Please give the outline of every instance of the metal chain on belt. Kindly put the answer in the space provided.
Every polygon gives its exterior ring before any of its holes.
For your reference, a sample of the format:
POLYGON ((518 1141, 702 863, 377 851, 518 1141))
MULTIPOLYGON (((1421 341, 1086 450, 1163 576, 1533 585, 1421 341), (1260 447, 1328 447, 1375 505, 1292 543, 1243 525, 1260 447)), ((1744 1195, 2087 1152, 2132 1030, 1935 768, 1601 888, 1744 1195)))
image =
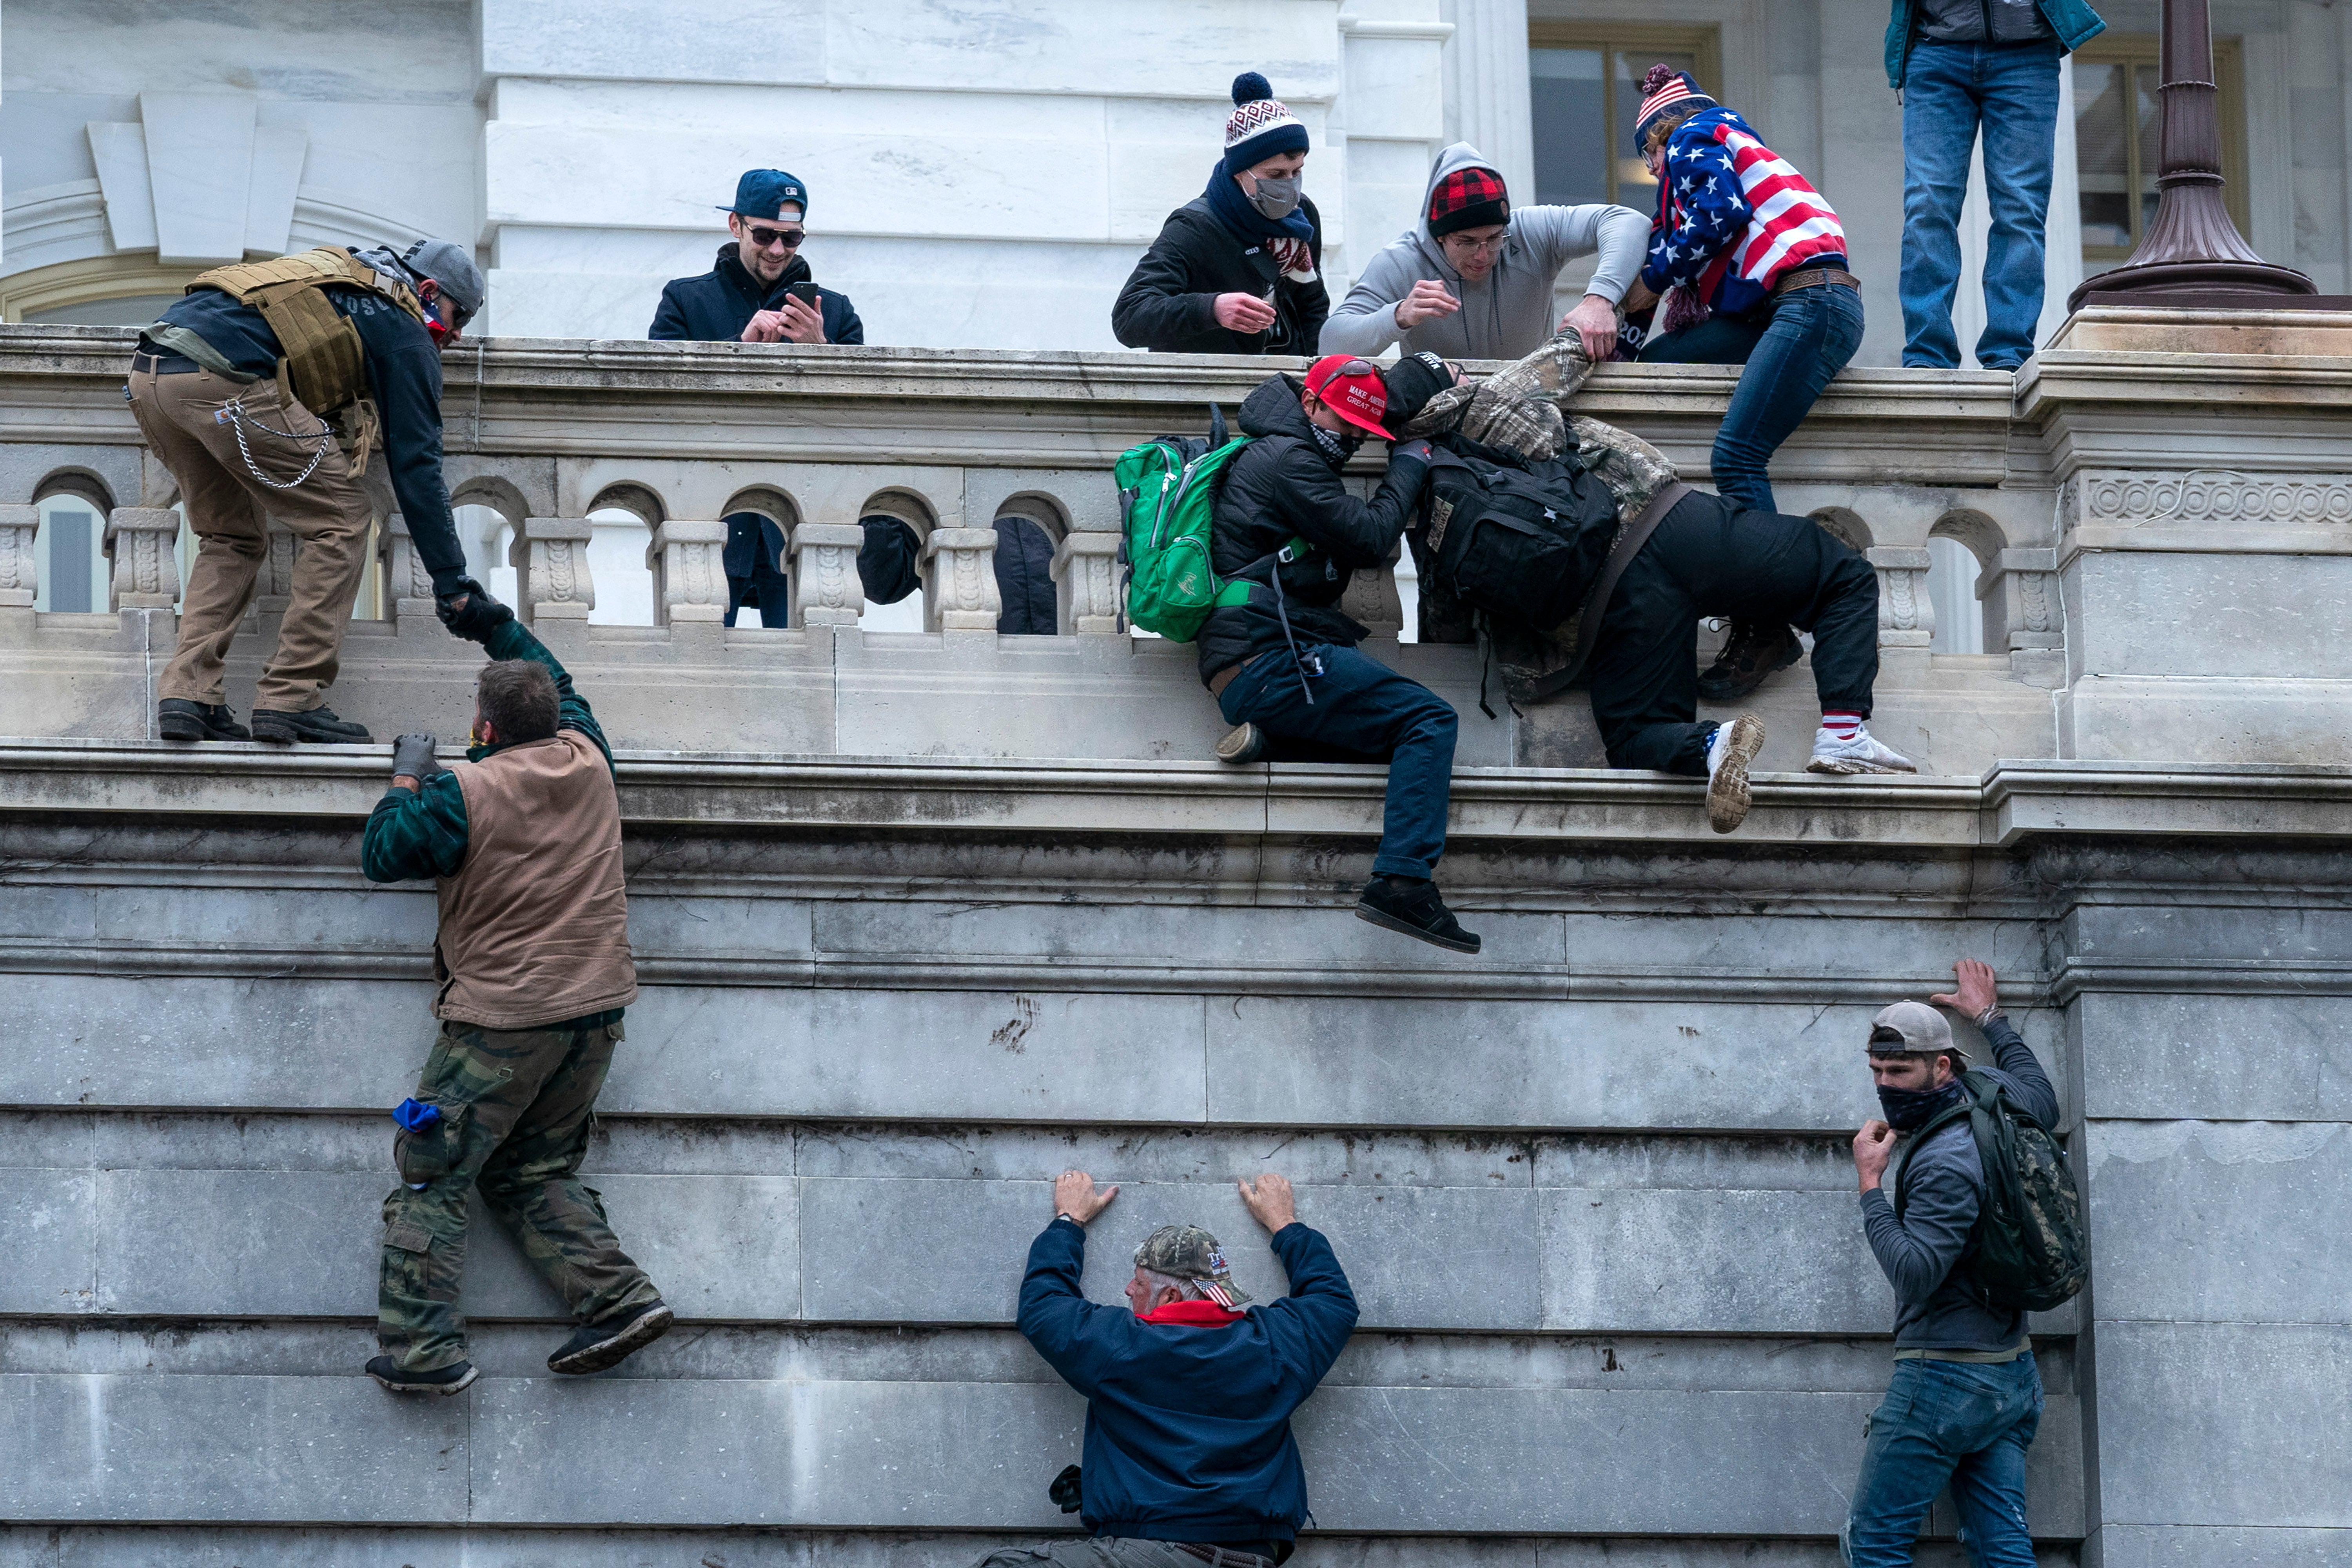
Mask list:
POLYGON ((231 425, 241 455, 249 472, 260 483, 273 489, 289 490, 301 485, 317 470, 336 433, 323 423, 316 433, 300 433, 271 427, 245 413, 239 401, 232 401, 215 413, 215 422, 231 425), (319 446, 305 469, 292 480, 281 483, 262 473, 251 455, 245 434, 247 425, 263 434, 299 443, 314 441, 319 446))

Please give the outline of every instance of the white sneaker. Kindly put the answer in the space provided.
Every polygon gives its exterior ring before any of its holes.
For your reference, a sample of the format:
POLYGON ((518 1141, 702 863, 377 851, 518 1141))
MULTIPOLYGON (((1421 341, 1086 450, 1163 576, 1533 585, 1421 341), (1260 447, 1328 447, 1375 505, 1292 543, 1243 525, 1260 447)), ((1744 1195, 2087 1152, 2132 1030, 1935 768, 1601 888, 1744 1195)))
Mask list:
POLYGON ((1839 739, 1825 728, 1817 730, 1807 771, 1828 774, 1874 774, 1916 773, 1916 764, 1872 737, 1865 726, 1858 726, 1852 739, 1839 739))
POLYGON ((1748 770, 1766 738, 1764 726, 1756 716, 1745 714, 1717 728, 1706 747, 1710 780, 1706 804, 1710 826, 1718 833, 1727 833, 1738 827, 1749 812, 1751 798, 1748 770))

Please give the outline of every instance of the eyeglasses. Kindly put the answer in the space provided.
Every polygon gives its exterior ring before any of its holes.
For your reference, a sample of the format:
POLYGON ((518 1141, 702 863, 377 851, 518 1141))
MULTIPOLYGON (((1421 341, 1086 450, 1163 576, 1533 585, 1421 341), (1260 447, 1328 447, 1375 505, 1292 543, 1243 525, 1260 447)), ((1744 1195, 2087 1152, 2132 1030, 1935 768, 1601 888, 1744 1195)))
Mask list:
POLYGON ((1472 240, 1459 234, 1450 234, 1443 236, 1443 243, 1447 249, 1472 255, 1498 251, 1513 235, 1507 227, 1501 233, 1485 240, 1472 240))
POLYGON ((805 239, 805 229, 782 229, 746 224, 746 232, 755 248, 765 250, 781 243, 786 250, 797 249, 805 239))

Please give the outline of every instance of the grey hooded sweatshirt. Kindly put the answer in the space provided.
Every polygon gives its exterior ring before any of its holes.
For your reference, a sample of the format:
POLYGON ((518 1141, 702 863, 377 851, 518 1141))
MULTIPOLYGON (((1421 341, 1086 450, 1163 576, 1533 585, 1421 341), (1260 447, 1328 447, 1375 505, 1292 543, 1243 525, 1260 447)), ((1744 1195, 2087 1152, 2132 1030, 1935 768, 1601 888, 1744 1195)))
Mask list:
POLYGON ((1504 251, 1485 280, 1470 284, 1445 260, 1441 242, 1430 233, 1425 214, 1440 179, 1460 168, 1494 166, 1466 142, 1445 147, 1433 165, 1415 227, 1376 252, 1323 327, 1318 343, 1322 353, 1378 354, 1402 339, 1406 354, 1428 350, 1451 359, 1518 360, 1555 336, 1554 293, 1558 276, 1570 260, 1598 252, 1601 258, 1586 291, 1615 303, 1638 274, 1644 259, 1651 227, 1649 218, 1626 207, 1605 204, 1513 206, 1504 251), (1395 306, 1422 279, 1441 281, 1462 304, 1462 309, 1401 332, 1395 319, 1395 306))

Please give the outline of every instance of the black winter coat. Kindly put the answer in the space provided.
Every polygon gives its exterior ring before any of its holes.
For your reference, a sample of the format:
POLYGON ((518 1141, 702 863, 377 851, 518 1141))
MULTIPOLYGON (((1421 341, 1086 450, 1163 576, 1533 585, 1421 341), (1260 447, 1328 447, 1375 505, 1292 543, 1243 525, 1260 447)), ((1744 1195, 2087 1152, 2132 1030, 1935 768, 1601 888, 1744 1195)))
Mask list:
POLYGON ((1391 457, 1388 473, 1370 503, 1349 491, 1318 442, 1300 402, 1301 382, 1278 373, 1255 389, 1241 406, 1240 427, 1253 440, 1226 469, 1211 527, 1212 563, 1219 577, 1269 584, 1252 591, 1248 604, 1213 610, 1196 639, 1203 683, 1222 670, 1266 651, 1287 646, 1269 575, 1277 570, 1290 629, 1301 648, 1315 643, 1353 647, 1369 631, 1336 609, 1354 569, 1381 569, 1416 508, 1428 467, 1418 460, 1391 457), (1286 564, 1270 559, 1295 536, 1318 548, 1286 564))
MULTIPOLYGON (((710 273, 667 282, 647 336, 651 340, 740 341, 742 331, 759 310, 780 308, 790 284, 811 281, 814 276, 804 257, 795 255, 773 285, 763 292, 751 273, 740 263, 737 243, 731 239, 719 249, 716 266, 710 273)), ((863 324, 847 297, 822 288, 820 308, 827 343, 863 345, 863 324)))
POLYGON ((1037 523, 1024 517, 1003 517, 993 522, 998 542, 992 560, 1002 604, 997 630, 1000 634, 1052 635, 1056 632, 1058 603, 1052 570, 1055 548, 1052 539, 1037 523))
POLYGON ((1318 272, 1316 280, 1301 284, 1283 277, 1266 248, 1238 237, 1215 217, 1204 195, 1172 212, 1123 287, 1112 311, 1114 333, 1124 346, 1171 352, 1313 355, 1330 303, 1320 273, 1322 234, 1318 210, 1310 198, 1300 204, 1315 231, 1309 246, 1318 272), (1214 298, 1235 291, 1265 299, 1271 289, 1278 316, 1266 332, 1247 335, 1224 329, 1214 320, 1214 298))

